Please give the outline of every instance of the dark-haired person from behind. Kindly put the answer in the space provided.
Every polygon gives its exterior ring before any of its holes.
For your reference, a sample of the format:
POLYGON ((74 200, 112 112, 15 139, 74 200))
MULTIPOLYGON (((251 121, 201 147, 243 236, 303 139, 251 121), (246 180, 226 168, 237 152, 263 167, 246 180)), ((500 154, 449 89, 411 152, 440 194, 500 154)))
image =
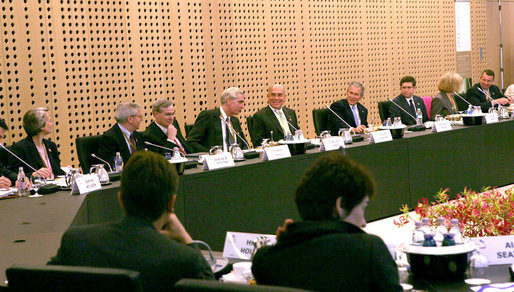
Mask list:
POLYGON ((366 225, 364 215, 366 206, 374 193, 374 184, 372 178, 363 167, 351 161, 340 153, 331 153, 316 160, 305 172, 296 190, 295 200, 299 214, 303 221, 288 224, 279 229, 277 244, 259 249, 253 259, 252 272, 258 284, 285 286, 318 291, 402 291, 399 281, 397 266, 383 241, 379 237, 365 233, 361 228, 366 225))
POLYGON ((23 117, 23 127, 27 134, 27 137, 12 145, 12 151, 36 170, 36 173, 16 158, 12 156, 9 157, 9 169, 17 173, 20 166, 22 166, 27 177, 36 176, 41 176, 45 178, 53 178, 58 175, 65 175, 64 171, 61 169, 59 153, 56 144, 45 138, 53 132, 53 122, 48 109, 41 107, 32 109, 26 112, 23 117))
POLYGON ((174 206, 179 179, 175 167, 158 154, 150 151, 142 151, 133 153, 123 170, 119 195, 119 202, 126 215, 121 221, 99 225, 80 226, 67 230, 62 238, 61 245, 56 256, 47 264, 117 268, 139 271, 145 291, 169 291, 177 281, 183 278, 213 279, 214 275, 197 247, 192 243, 192 239, 174 213, 174 206))

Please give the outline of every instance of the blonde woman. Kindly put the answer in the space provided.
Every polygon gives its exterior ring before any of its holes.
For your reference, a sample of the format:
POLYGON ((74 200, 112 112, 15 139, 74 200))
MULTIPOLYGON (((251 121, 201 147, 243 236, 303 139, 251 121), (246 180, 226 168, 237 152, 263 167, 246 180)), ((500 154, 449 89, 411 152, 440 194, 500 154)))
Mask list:
POLYGON ((453 93, 455 91, 457 91, 461 88, 463 80, 461 76, 456 73, 448 72, 441 77, 438 84, 438 88, 440 92, 433 98, 431 105, 431 119, 434 120, 436 115, 440 115, 445 116, 452 114, 456 114, 458 111, 457 102, 453 93))

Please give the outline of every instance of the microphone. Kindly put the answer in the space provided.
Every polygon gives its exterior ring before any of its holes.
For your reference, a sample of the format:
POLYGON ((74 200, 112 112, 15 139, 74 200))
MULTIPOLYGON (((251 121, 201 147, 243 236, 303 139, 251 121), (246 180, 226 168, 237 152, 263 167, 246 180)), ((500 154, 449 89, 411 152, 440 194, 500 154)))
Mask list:
MULTIPOLYGON (((234 130, 234 132, 238 138, 244 142, 247 147, 247 149, 250 149, 250 147, 248 143, 247 144, 246 140, 241 137, 237 132, 237 131, 234 130)), ((227 121, 220 116, 220 120, 225 123, 228 127, 229 129, 232 128, 227 121)), ((230 146, 229 144, 228 146, 230 146)))
POLYGON ((106 164, 108 165, 106 166, 108 166, 111 173, 113 172, 113 171, 109 163, 105 160, 99 157, 93 153, 91 153, 91 157, 95 158, 106 164))
POLYGON ((483 93, 486 97, 487 99, 488 97, 491 101, 494 100, 490 95, 490 94, 486 92, 486 91, 479 87, 476 88, 483 93))
POLYGON ((466 102, 467 104, 472 106, 472 104, 465 99, 456 92, 454 91, 452 92, 462 100, 466 102))
POLYGON ((351 126, 343 119, 334 111, 327 105, 325 105, 327 109, 328 109, 337 117, 349 127, 350 129, 354 127, 351 126))
POLYGON ((46 185, 46 180, 42 174, 37 170, 29 164, 22 159, 7 148, 1 143, 0 142, 0 147, 7 151, 10 154, 20 161, 36 173, 40 175, 40 176, 43 180, 46 185))
MULTIPOLYGON (((350 131, 350 135, 352 131, 351 130, 353 127, 351 126, 343 119, 334 111, 327 105, 325 105, 327 109, 328 109, 338 118, 342 121, 348 126, 350 130, 350 131)), ((355 135, 355 132, 352 136, 352 142, 359 142, 364 140, 364 137, 363 137, 359 135, 355 135)))
MULTIPOLYGON (((411 126, 410 125, 409 130, 414 131, 422 131, 426 130, 426 127, 422 124, 418 125, 411 126)), ((416 121, 416 118, 409 113, 409 112, 404 109, 391 99, 390 98, 386 98, 395 105, 404 112, 406 113, 416 121)))
POLYGON ((391 99, 390 98, 386 98, 400 109, 411 117, 416 121, 416 118, 414 116, 404 109, 391 99))

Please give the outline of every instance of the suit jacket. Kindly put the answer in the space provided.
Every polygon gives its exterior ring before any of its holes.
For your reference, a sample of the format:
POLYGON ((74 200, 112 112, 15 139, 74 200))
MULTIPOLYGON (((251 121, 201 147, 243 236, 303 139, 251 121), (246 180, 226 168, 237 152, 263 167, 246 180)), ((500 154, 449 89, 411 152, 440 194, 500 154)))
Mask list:
MULTIPOLYGON (((187 137, 190 146, 194 152, 208 152, 212 146, 219 145, 223 145, 223 138, 220 118, 221 114, 219 107, 214 109, 202 111, 197 118, 193 127, 187 137)), ((242 131, 239 120, 235 116, 231 116, 231 120, 234 131, 238 133, 246 142, 241 142, 241 138, 237 137, 237 141, 241 149, 246 149, 247 142, 242 131)))
POLYGON ((377 236, 368 234, 357 227, 348 223, 336 220, 328 220, 324 221, 304 221, 291 224, 284 233, 280 236, 276 245, 260 248, 254 256, 252 268, 253 274, 258 284, 292 287, 316 291, 402 291, 397 270, 397 266, 383 241, 377 236))
MULTIPOLYGON (((143 139, 154 144, 173 149, 175 147, 179 147, 176 144, 167 140, 167 136, 156 123, 157 122, 152 122, 146 129, 143 133, 143 139)), ((173 124, 177 130, 177 134, 176 137, 181 144, 186 153, 191 153, 192 151, 182 134, 180 128, 176 119, 173 122, 173 124)), ((156 147, 153 147, 149 145, 144 145, 150 150, 162 154, 164 154, 171 151, 156 147)))
MULTIPOLYGON (((415 119, 414 119, 407 114, 396 106, 396 105, 391 103, 389 107, 389 115, 391 118, 396 117, 401 117, 402 124, 409 125, 415 125, 416 123, 415 119)), ((424 102, 421 98, 417 96, 412 96, 416 109, 420 108, 422 113, 423 119, 423 123, 429 120, 426 108, 424 102)), ((395 102, 404 109, 415 117, 417 115, 412 110, 409 104, 404 96, 400 94, 400 95, 394 98, 394 103, 395 102)))
MULTIPOLYGON (((131 155, 129 148, 127 144, 124 135, 117 123, 113 126, 102 135, 101 141, 98 147, 98 151, 97 155, 111 164, 111 166, 114 165, 114 159, 116 152, 120 152, 123 161, 125 165, 129 159, 131 155)), ((144 142, 142 134, 140 132, 134 131, 133 133, 136 144, 137 151, 144 149, 144 142)))
MULTIPOLYGON (((270 139, 270 131, 273 131, 273 140, 278 141, 282 139, 285 135, 282 127, 278 119, 270 107, 266 106, 254 114, 253 118, 252 141, 254 147, 261 145, 263 139, 267 138, 270 139)), ((286 118, 296 129, 300 129, 297 122, 297 117, 295 111, 289 108, 283 107, 282 109, 286 118)), ((290 133, 294 134, 295 130, 292 126, 288 124, 289 129, 290 133)))
MULTIPOLYGON (((352 111, 347 99, 343 99, 333 103, 330 108, 335 112, 345 121, 353 127, 357 127, 352 111)), ((328 117, 328 127, 331 131, 331 135, 337 135, 340 128, 348 128, 348 126, 335 115, 331 112, 329 112, 328 117)), ((357 107, 359 116, 362 124, 368 127, 367 118, 368 110, 364 106, 357 102, 357 107)))
MULTIPOLYGON (((491 101, 488 101, 484 93, 483 93, 477 88, 484 89, 480 85, 480 83, 476 83, 473 87, 469 88, 466 94, 466 98, 471 104, 476 106, 480 106, 483 112, 487 113, 491 105, 491 101)), ((505 97, 498 87, 494 85, 490 85, 489 92, 492 98, 495 99, 505 97)))
POLYGON ((0 162, 0 177, 3 176, 7 178, 11 181, 12 184, 16 184, 15 183, 17 179, 17 173, 14 172, 8 169, 4 164, 0 162))
POLYGON ((127 216, 122 221, 99 225, 90 225, 71 228, 64 233, 61 240, 61 245, 56 255, 47 264, 54 265, 62 265, 119 268, 138 271, 145 291, 170 291, 175 283, 183 278, 214 279, 213 273, 198 249, 177 242, 159 233, 152 224, 141 218, 127 216))
MULTIPOLYGON (((46 167, 31 137, 28 136, 12 145, 12 151, 35 169, 38 170, 43 167, 46 167)), ((56 143, 43 138, 43 143, 46 149, 51 166, 52 171, 55 176, 65 174, 61 168, 59 154, 56 143)), ((19 166, 22 166, 27 177, 29 177, 33 174, 33 170, 29 168, 19 160, 12 156, 9 156, 9 169, 13 172, 18 173, 19 166)))
MULTIPOLYGON (((455 108, 452 104, 447 94, 443 92, 439 92, 435 97, 433 97, 431 105, 431 119, 435 121, 435 116, 439 114, 440 115, 445 116, 458 113, 458 109, 455 108)), ((455 103, 457 106, 457 101, 454 97, 455 103)))

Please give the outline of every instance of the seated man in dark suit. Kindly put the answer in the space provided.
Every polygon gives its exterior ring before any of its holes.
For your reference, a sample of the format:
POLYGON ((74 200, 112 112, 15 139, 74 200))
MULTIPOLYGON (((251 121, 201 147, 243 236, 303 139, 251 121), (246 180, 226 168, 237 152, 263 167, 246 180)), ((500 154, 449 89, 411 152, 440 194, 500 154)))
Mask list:
POLYGON ((115 113, 115 119, 118 122, 103 134, 101 142, 98 147, 98 156, 107 161, 112 165, 117 151, 120 153, 124 164, 126 164, 132 153, 144 149, 144 141, 141 133, 137 132, 143 119, 140 105, 130 102, 123 102, 117 106, 115 113))
POLYGON ((484 70, 481 75, 480 82, 469 88, 466 94, 466 99, 473 105, 481 107, 483 113, 487 113, 490 108, 499 104, 502 105, 509 105, 510 101, 502 92, 497 86, 493 84, 495 76, 494 72, 491 70, 484 70))
MULTIPOLYGON (((368 126, 367 119, 368 110, 360 103, 364 95, 364 86, 359 82, 354 81, 349 84, 346 94, 346 98, 333 103, 330 108, 353 128, 353 132, 358 133, 362 133, 367 126, 368 126)), ((349 127, 333 113, 329 111, 328 118, 328 125, 332 135, 337 135, 340 128, 347 128, 349 127)))
MULTIPOLYGON (((16 183, 17 186, 16 178, 17 180, 17 175, 16 173, 9 170, 5 164, 1 161, 0 162, 0 189, 9 189, 12 185, 16 183)), ((0 119, 0 144, 6 138, 6 134, 5 132, 9 130, 9 129, 7 125, 3 119, 0 119)), ((6 151, 2 149, 1 149, 0 151, 6 151)), ((11 154, 6 154, 9 155, 11 154)))
POLYGON ((259 248, 253 259, 252 272, 258 284, 285 286, 318 291, 402 291, 399 281, 397 266, 383 241, 379 237, 365 233, 361 228, 366 224, 364 216, 365 209, 374 192, 374 184, 370 176, 363 167, 351 161, 339 152, 333 152, 318 159, 307 169, 296 190, 295 200, 298 211, 303 221, 293 223, 289 218, 278 231, 276 245, 259 248))
POLYGON ((273 141, 278 141, 284 138, 285 135, 294 134, 299 128, 295 111, 289 108, 283 106, 287 96, 284 88, 281 84, 276 84, 269 87, 267 98, 269 106, 267 106, 254 114, 253 119, 252 140, 254 147, 261 145, 263 138, 271 139, 271 131, 273 131, 273 141))
POLYGON ((48 264, 116 268, 128 269, 138 271, 142 280, 144 291, 171 291, 174 283, 183 278, 214 279, 211 269, 173 211, 179 179, 175 167, 158 154, 148 151, 140 151, 131 156, 123 171, 119 195, 119 201, 126 214, 125 218, 120 221, 98 225, 89 225, 69 228, 62 237, 61 244, 56 256, 51 259, 48 264))
POLYGON ((230 146, 235 142, 243 149, 247 148, 247 142, 244 137, 239 121, 236 116, 244 109, 245 98, 243 92, 234 86, 225 90, 220 97, 221 103, 221 107, 210 110, 204 110, 198 116, 193 127, 187 137, 190 147, 196 152, 208 152, 212 146, 223 146, 223 151, 229 151, 230 146))
POLYGON ((416 110, 420 108, 422 115, 422 122, 424 123, 429 120, 428 114, 423 100, 419 97, 414 95, 416 88, 416 80, 411 76, 404 76, 400 82, 401 90, 401 94, 392 100, 397 104, 391 103, 389 107, 389 115, 392 119, 395 117, 401 117, 402 124, 409 125, 415 125, 416 123, 415 116, 416 118, 416 110), (414 118, 413 118, 405 112, 406 111, 410 113, 414 118), (405 111, 401 110, 398 106, 402 107, 405 111))
MULTIPOLYGON (((184 154, 192 152, 187 142, 184 138, 181 132, 177 121, 175 118, 175 110, 171 101, 164 98, 156 100, 152 106, 152 114, 154 117, 155 121, 148 126, 143 134, 144 140, 157 145, 172 149, 176 147, 184 154)), ((147 145, 145 146, 150 150, 163 154, 171 151, 164 149, 147 145)))

